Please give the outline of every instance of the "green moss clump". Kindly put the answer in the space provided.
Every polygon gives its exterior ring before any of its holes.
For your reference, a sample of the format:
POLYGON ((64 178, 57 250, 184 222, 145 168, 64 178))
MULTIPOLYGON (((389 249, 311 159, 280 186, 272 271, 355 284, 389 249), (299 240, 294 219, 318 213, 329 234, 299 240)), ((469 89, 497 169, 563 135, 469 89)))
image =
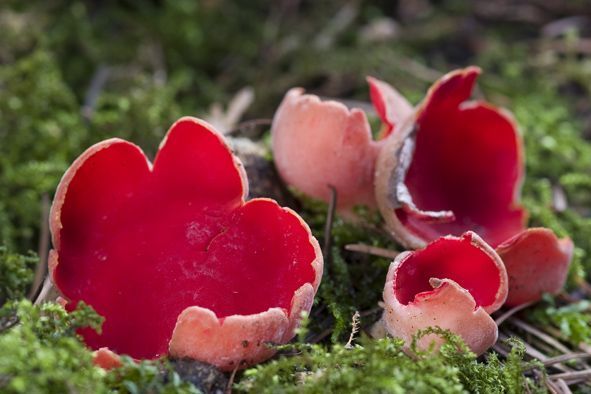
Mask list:
POLYGON ((41 220, 41 202, 43 194, 51 195, 57 183, 71 158, 85 138, 85 131, 80 121, 77 104, 73 95, 62 79, 60 70, 51 55, 45 51, 39 50, 19 60, 13 65, 0 66, 0 163, 0 244, 4 244, 14 250, 28 250, 35 247, 41 220))
POLYGON ((103 383, 105 372, 92 364, 92 355, 74 335, 76 328, 88 326, 98 329, 102 320, 88 306, 80 305, 77 310, 69 314, 58 304, 45 304, 39 307, 31 305, 29 301, 21 301, 13 304, 7 304, 2 310, 2 315, 15 314, 17 323, 0 335, 0 374, 0 391, 8 393, 33 393, 106 392, 106 387, 103 383))
POLYGON ((3 305, 6 301, 19 299, 24 297, 30 287, 33 280, 33 270, 39 260, 34 254, 24 255, 9 252, 5 246, 0 246, 0 305, 3 305))
POLYGON ((140 393, 184 394, 197 394, 201 392, 190 383, 182 381, 178 374, 174 371, 169 363, 166 359, 151 361, 146 360, 137 362, 128 357, 122 357, 122 366, 109 372, 105 378, 105 383, 110 392, 135 394, 140 393))
POLYGON ((556 301, 551 297, 546 297, 543 303, 537 306, 530 315, 533 321, 543 326, 553 326, 558 327, 565 339, 575 346, 581 343, 591 344, 591 301, 585 300, 561 306, 557 305, 556 301))
POLYGON ((192 384, 182 381, 166 359, 136 362, 128 357, 122 357, 123 366, 108 372, 94 365, 92 361, 92 353, 78 338, 76 331, 81 328, 88 328, 100 331, 103 319, 84 303, 80 303, 74 311, 68 313, 61 305, 50 303, 36 306, 25 300, 7 303, 0 311, 0 362, 0 392, 7 393, 130 393, 195 393, 199 392, 192 384))
POLYGON ((528 390, 532 392, 544 392, 539 383, 525 376, 525 370, 533 366, 523 362, 525 351, 522 342, 511 340, 512 350, 504 363, 492 352, 486 361, 478 361, 475 355, 469 351, 460 338, 444 330, 433 328, 418 332, 417 338, 432 333, 442 336, 448 342, 438 351, 418 351, 413 344, 410 357, 403 351, 403 342, 397 339, 363 340, 362 344, 350 348, 336 343, 328 349, 321 345, 300 344, 282 347, 283 351, 292 354, 248 370, 236 388, 244 392, 271 393, 333 393, 348 392, 353 393, 376 392, 403 393, 408 392, 435 393, 463 393, 467 392, 500 393, 518 393, 528 390))

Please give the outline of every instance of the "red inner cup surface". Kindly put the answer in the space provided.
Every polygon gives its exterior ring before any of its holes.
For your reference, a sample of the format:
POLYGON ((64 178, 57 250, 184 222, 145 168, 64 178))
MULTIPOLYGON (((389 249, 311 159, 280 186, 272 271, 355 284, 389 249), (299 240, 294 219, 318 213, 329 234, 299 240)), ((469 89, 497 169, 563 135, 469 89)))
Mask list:
POLYGON ((62 226, 59 236, 59 261, 53 279, 72 306, 82 299, 106 318, 101 336, 90 330, 81 330, 86 342, 93 348, 105 347, 138 358, 151 358, 165 354, 178 315, 188 306, 200 306, 212 310, 219 317, 256 314, 277 306, 289 312, 294 292, 304 284, 314 282, 315 273, 311 263, 316 257, 307 229, 296 216, 269 200, 256 200, 243 204, 243 187, 239 173, 229 151, 215 134, 193 121, 182 121, 174 127, 157 156, 152 171, 142 152, 128 142, 117 142, 95 153, 82 164, 69 184, 60 216, 62 226))

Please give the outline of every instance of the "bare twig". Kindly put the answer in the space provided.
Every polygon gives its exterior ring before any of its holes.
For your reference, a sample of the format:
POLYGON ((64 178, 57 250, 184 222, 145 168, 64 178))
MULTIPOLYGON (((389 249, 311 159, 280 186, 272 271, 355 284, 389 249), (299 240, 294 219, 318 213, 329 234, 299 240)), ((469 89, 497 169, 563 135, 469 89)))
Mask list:
POLYGON ((327 328, 318 334, 314 337, 309 340, 308 342, 313 344, 321 341, 333 333, 333 327, 328 327, 330 328, 327 328))
POLYGON ((553 209, 557 212, 564 212, 568 207, 568 202, 566 194, 563 188, 558 184, 552 185, 552 203, 553 209))
POLYGON ((563 379, 559 379, 555 382, 556 384, 556 386, 560 389, 563 394, 572 394, 572 392, 569 388, 565 381, 563 379))
POLYGON ((529 333, 535 336, 548 344, 558 350, 564 353, 571 353, 570 349, 549 335, 543 332, 529 324, 513 316, 510 320, 511 323, 529 333))
POLYGON ((377 247, 361 243, 355 244, 348 244, 344 246, 345 250, 362 253, 393 259, 397 256, 400 252, 393 250, 377 247))
POLYGON ((360 317, 366 317, 380 312, 384 310, 383 306, 380 305, 378 306, 365 311, 360 312, 360 317))
POLYGON ((92 78, 84 99, 84 104, 81 111, 83 117, 87 120, 91 119, 94 113, 97 101, 104 86, 108 80, 111 74, 112 70, 110 67, 103 64, 99 65, 92 78))
POLYGON ((333 186, 329 185, 331 193, 329 204, 327 211, 327 215, 326 220, 324 231, 324 239, 323 252, 329 274, 331 272, 332 260, 332 254, 331 250, 332 244, 332 229, 336 210, 337 200, 337 194, 336 190, 333 186))
POLYGON ((238 133, 242 133, 250 131, 258 127, 266 126, 270 126, 272 123, 272 119, 268 118, 262 118, 258 119, 254 119, 238 123, 235 127, 224 133, 228 135, 238 133))
MULTIPOLYGON (((559 356, 547 358, 547 359, 540 362, 546 367, 553 366, 556 364, 577 360, 588 358, 591 358, 591 354, 585 353, 571 353, 565 354, 559 356)), ((537 367, 533 365, 528 368, 528 371, 537 367)))
POLYGON ((557 374, 549 375, 549 379, 556 380, 561 379, 568 383, 572 384, 578 382, 589 380, 591 379, 591 369, 587 369, 580 371, 571 371, 557 374))
POLYGON ((525 309, 535 303, 533 302, 529 302, 514 307, 510 309, 495 320, 495 323, 499 326, 510 317, 516 313, 525 309))
POLYGON ((559 356, 549 358, 542 363, 546 366, 549 366, 558 363, 567 362, 567 361, 591 358, 591 354, 587 353, 568 353, 570 354, 566 354, 559 356))
POLYGON ((239 365, 238 363, 235 368, 233 370, 229 378, 227 385, 226 384, 225 394, 231 394, 232 392, 232 387, 234 382, 235 376, 237 372, 239 365))
POLYGON ((47 261, 49 250, 50 235, 49 230, 49 217, 50 203, 48 194, 42 194, 41 204, 42 210, 40 221, 41 234, 40 235, 38 249, 38 254, 39 260, 36 268, 33 282, 28 295, 29 300, 34 300, 37 296, 41 288, 42 283, 47 272, 47 261))
MULTIPOLYGON (((549 359, 547 355, 543 353, 539 350, 535 348, 530 344, 524 341, 525 350, 528 355, 543 362, 549 359)), ((506 333, 499 333, 499 339, 504 340, 508 339, 508 335, 511 336, 517 337, 517 335, 510 331, 506 331, 506 333)), ((553 367, 559 370, 565 372, 572 371, 560 364, 557 364, 553 367)))
POLYGON ((53 284, 49 275, 46 275, 42 288, 37 296, 34 300, 34 305, 38 305, 45 301, 50 300, 55 300, 58 296, 56 289, 53 286, 53 284))

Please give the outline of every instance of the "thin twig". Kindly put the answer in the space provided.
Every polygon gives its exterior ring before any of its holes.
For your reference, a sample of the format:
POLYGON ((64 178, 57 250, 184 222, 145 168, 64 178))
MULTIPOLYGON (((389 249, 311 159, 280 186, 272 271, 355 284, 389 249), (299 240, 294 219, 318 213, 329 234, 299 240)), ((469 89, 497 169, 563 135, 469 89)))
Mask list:
POLYGON ((567 362, 567 361, 591 358, 591 354, 587 353, 569 353, 571 354, 566 354, 550 358, 546 359, 548 360, 543 361, 544 366, 550 366, 559 363, 567 362))
POLYGON ((510 317, 516 313, 520 311, 525 309, 535 303, 533 302, 529 302, 514 307, 510 309, 495 320, 495 323, 499 326, 510 317))
MULTIPOLYGON (((532 346, 532 345, 524 341, 525 350, 528 355, 543 362, 549 359, 548 356, 532 346)), ((510 331, 506 331, 508 334, 503 333, 499 333, 499 339, 503 340, 507 340, 511 336, 517 337, 517 335, 510 331)), ((565 372, 572 371, 560 364, 557 364, 553 367, 559 370, 565 372)))
POLYGON ((42 284, 47 272, 47 260, 49 252, 50 233, 49 232, 49 215, 50 205, 49 196, 45 193, 43 193, 41 201, 41 211, 40 225, 41 231, 38 248, 38 254, 39 260, 36 268, 33 282, 28 295, 29 300, 34 300, 37 296, 41 289, 42 284))
POLYGON ((572 392, 569 388, 565 381, 563 379, 559 379, 555 382, 557 387, 560 388, 561 392, 564 394, 572 394, 572 392))
POLYGON ((571 353, 571 350, 561 343, 554 338, 550 336, 529 324, 513 316, 510 320, 511 323, 529 333, 537 337, 551 346, 560 351, 564 353, 571 353))
POLYGON ((332 259, 332 254, 331 250, 332 244, 332 229, 336 210, 337 198, 337 194, 336 190, 333 186, 329 185, 330 191, 331 192, 324 231, 324 239, 323 252, 327 268, 329 273, 331 273, 332 259))
POLYGON ((309 340, 308 342, 313 344, 321 341, 327 337, 327 336, 331 335, 333 331, 333 327, 328 327, 330 328, 327 328, 317 335, 309 340))
POLYGON ((261 118, 259 119, 254 119, 246 121, 239 123, 233 128, 224 133, 225 134, 229 135, 237 133, 242 133, 245 131, 249 131, 254 129, 257 127, 266 126, 270 126, 272 123, 272 119, 266 118, 261 118))
POLYGON ((237 372, 239 365, 238 363, 235 368, 233 370, 229 378, 228 382, 226 386, 225 394, 231 394, 232 392, 232 387, 234 382, 235 376, 237 372))
POLYGON ((571 371, 557 374, 549 375, 549 379, 556 380, 561 379, 569 383, 583 381, 591 379, 591 369, 587 369, 580 371, 571 371))
POLYGON ((394 259, 400 252, 397 251, 374 246, 361 243, 355 244, 348 244, 344 246, 345 250, 350 251, 368 254, 391 259, 394 259))
POLYGON ((366 317, 380 312, 383 311, 384 308, 383 307, 379 305, 379 306, 360 312, 360 317, 366 317))
MULTIPOLYGON (((545 332, 556 337, 561 339, 566 340, 564 336, 561 331, 553 327, 544 327, 544 332, 545 332)), ((589 354, 591 354, 591 346, 585 343, 579 343, 577 346, 578 349, 589 354)))
POLYGON ((562 394, 562 392, 555 382, 546 379, 545 384, 551 394, 562 394))
POLYGON ((89 121, 92 117, 96 106, 96 103, 102 91, 104 86, 110 77, 111 76, 112 68, 103 64, 99 65, 92 78, 84 99, 84 104, 81 110, 83 118, 89 121))
POLYGON ((47 300, 55 300, 57 297, 55 293, 55 289, 53 288, 53 284, 49 275, 46 275, 46 277, 41 288, 40 292, 34 300, 34 305, 38 305, 47 300))

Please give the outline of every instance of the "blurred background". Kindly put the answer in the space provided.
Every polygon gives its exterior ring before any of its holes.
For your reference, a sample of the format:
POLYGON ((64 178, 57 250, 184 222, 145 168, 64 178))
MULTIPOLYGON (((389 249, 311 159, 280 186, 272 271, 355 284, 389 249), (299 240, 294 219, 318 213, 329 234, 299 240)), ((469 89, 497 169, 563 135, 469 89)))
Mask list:
POLYGON ((547 0, 455 1, 305 1, 301 0, 253 1, 206 0, 36 1, 3 0, 0 9, 0 246, 21 253, 39 249, 46 211, 59 178, 71 161, 89 145, 104 138, 118 136, 136 142, 152 155, 168 126, 182 114, 204 117, 240 132, 240 120, 254 120, 248 128, 264 132, 286 90, 297 85, 320 95, 348 100, 368 101, 367 74, 389 81, 416 104, 430 84, 444 72, 474 63, 484 70, 477 94, 514 112, 526 139, 528 174, 523 197, 531 212, 531 223, 545 225, 576 238, 579 266, 587 264, 586 250, 590 242, 591 149, 587 143, 591 135, 591 2, 547 0))

